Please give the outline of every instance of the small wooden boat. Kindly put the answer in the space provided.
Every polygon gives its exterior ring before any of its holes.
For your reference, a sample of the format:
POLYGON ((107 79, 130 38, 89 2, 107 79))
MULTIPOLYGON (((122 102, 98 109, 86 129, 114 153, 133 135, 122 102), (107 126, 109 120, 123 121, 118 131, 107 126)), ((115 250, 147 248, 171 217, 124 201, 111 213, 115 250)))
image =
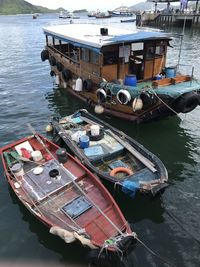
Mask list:
POLYGON ((54 130, 54 140, 58 142, 62 139, 67 146, 87 167, 98 175, 98 176, 122 187, 122 191, 134 195, 137 190, 141 192, 152 194, 154 196, 163 191, 167 186, 168 175, 166 169, 161 160, 137 142, 122 132, 102 121, 85 110, 79 110, 73 114, 60 119, 53 118, 51 122, 54 130))
POLYGON ((26 207, 29 211, 50 229, 50 233, 58 236, 68 243, 78 240, 84 245, 96 251, 105 249, 106 253, 113 255, 119 250, 126 251, 130 248, 134 240, 135 235, 131 230, 120 210, 113 198, 99 180, 85 167, 77 160, 68 154, 65 149, 60 148, 40 135, 34 133, 34 135, 25 138, 6 146, 1 149, 1 156, 6 175, 8 182, 19 199, 26 207))

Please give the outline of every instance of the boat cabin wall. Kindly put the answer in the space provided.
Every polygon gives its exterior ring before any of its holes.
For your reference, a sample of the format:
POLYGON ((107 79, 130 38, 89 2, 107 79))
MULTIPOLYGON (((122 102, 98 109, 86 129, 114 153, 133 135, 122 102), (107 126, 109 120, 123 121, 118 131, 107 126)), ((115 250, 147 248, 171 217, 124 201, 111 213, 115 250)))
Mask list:
POLYGON ((149 80, 153 79, 156 75, 161 74, 164 67, 166 63, 166 56, 168 41, 164 40, 157 40, 155 41, 150 41, 134 43, 129 43, 109 46, 103 47, 102 51, 103 55, 103 64, 101 72, 101 76, 108 81, 117 80, 124 80, 127 74, 133 74, 137 76, 137 80, 149 80))
POLYGON ((163 40, 159 41, 150 41, 145 43, 144 46, 144 62, 143 79, 145 80, 152 79, 158 75, 159 74, 161 74, 165 66, 166 62, 167 45, 167 41, 163 40))
MULTIPOLYGON (((133 43, 127 43, 103 46, 100 53, 98 53, 94 50, 82 47, 78 47, 48 35, 47 40, 47 48, 51 56, 55 57, 57 63, 61 63, 64 67, 66 69, 70 71, 72 75, 72 79, 76 79, 78 77, 82 77, 83 80, 87 79, 91 79, 94 83, 99 84, 103 78, 109 82, 116 80, 125 80, 126 74, 135 74, 138 81, 151 80, 156 76, 161 73, 166 63, 166 59, 167 45, 169 44, 169 40, 155 40, 133 43)), ((53 71, 60 76, 61 83, 66 83, 57 69, 57 65, 51 67, 53 71)))
MULTIPOLYGON (((46 47, 49 52, 50 56, 53 56, 56 60, 56 64, 61 63, 65 69, 69 70, 72 74, 72 78, 76 79, 76 78, 80 76, 84 79, 91 79, 98 84, 102 81, 100 75, 100 67, 102 64, 102 55, 94 51, 84 48, 77 47, 72 44, 64 42, 54 37, 50 36, 46 37, 47 41, 46 47)), ((52 69, 56 74, 59 73, 56 66, 51 66, 52 69)), ((64 83, 63 79, 61 74, 60 79, 61 83, 64 83)))

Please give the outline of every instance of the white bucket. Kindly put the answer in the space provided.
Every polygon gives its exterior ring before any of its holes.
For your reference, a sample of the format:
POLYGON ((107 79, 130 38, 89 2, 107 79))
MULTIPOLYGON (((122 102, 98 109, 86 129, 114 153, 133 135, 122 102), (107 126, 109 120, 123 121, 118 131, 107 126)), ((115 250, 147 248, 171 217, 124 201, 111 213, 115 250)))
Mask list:
POLYGON ((91 125, 90 129, 91 131, 91 136, 95 136, 99 135, 100 131, 100 129, 99 125, 91 125))
POLYGON ((31 155, 33 159, 33 161, 37 161, 35 162, 42 160, 43 159, 42 154, 40 151, 36 150, 37 151, 33 151, 31 154, 31 155))
POLYGON ((11 169, 12 173, 18 178, 23 176, 24 175, 24 171, 21 164, 19 163, 17 163, 13 165, 11 169))

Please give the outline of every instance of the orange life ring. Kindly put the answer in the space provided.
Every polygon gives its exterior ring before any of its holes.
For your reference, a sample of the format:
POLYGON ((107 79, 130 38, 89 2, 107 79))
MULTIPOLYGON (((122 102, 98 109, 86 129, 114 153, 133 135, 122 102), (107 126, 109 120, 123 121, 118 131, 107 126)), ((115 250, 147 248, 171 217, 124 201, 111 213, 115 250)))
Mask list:
POLYGON ((119 172, 123 172, 129 175, 132 175, 133 173, 134 172, 130 169, 123 167, 118 167, 114 168, 110 173, 110 176, 114 176, 119 172))

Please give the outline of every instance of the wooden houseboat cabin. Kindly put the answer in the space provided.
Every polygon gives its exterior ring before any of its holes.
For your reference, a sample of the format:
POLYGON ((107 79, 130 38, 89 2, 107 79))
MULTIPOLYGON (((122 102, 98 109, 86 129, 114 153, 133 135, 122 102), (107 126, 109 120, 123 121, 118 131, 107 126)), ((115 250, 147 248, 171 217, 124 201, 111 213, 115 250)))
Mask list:
POLYGON ((168 34, 162 32, 138 30, 132 31, 114 27, 90 24, 71 24, 46 27, 43 29, 46 36, 46 47, 41 53, 42 62, 48 59, 51 66, 51 70, 50 74, 56 78, 56 83, 60 86, 66 88, 71 93, 82 100, 95 107, 97 113, 104 112, 114 116, 123 118, 140 123, 141 122, 181 112, 188 112, 195 108, 199 103, 199 85, 192 80, 192 75, 181 75, 178 71, 178 66, 171 68, 166 68, 166 64, 167 48, 171 39, 168 34))

